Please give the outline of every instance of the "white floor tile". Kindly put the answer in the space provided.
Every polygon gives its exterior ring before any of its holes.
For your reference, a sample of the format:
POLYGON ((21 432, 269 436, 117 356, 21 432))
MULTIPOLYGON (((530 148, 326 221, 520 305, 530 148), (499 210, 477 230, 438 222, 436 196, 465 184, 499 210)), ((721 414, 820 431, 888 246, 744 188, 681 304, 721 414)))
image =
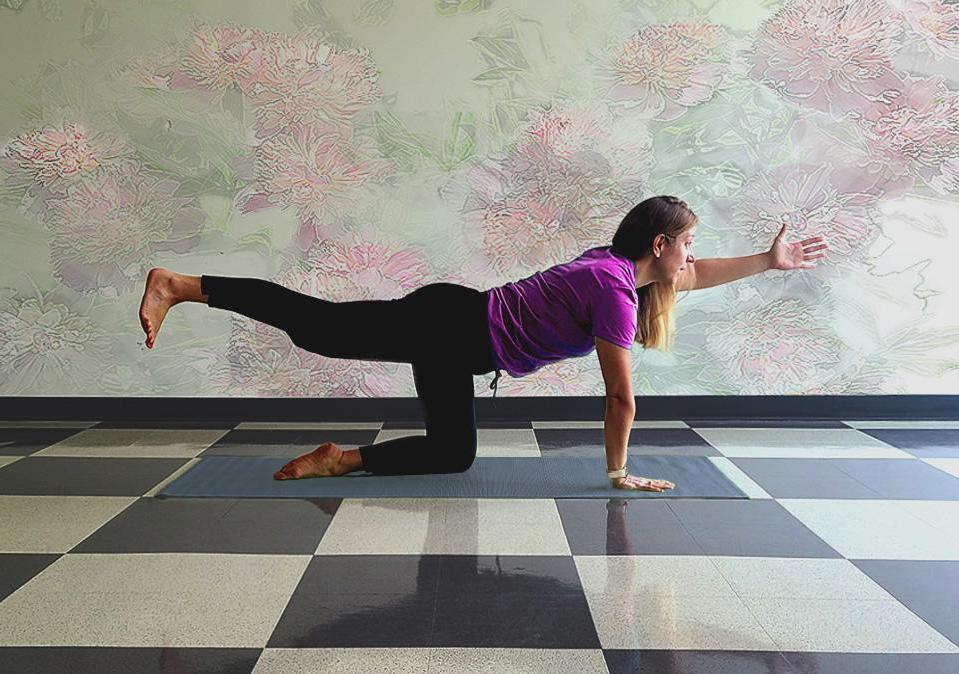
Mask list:
POLYGON ((959 458, 924 458, 923 461, 937 468, 958 478, 959 478, 959 458))
POLYGON ((959 501, 913 500, 897 500, 892 502, 911 515, 920 519, 941 532, 947 539, 959 541, 959 501))
POLYGON ((777 499, 778 503, 828 544, 848 559, 903 559, 926 560, 959 560, 959 538, 946 539, 940 530, 908 512, 902 501, 845 499, 777 499))
POLYGON ((959 653, 959 648, 896 600, 868 601, 822 598, 818 599, 762 598, 748 597, 743 600, 782 651, 799 651, 885 653, 959 653))
POLYGON ((130 497, 29 495, 0 495, 0 553, 32 553, 36 554, 65 553, 74 547, 137 500, 130 497))
POLYGON ((165 554, 69 554, 61 557, 0 604, 0 642, 6 646, 199 647, 264 648, 311 559, 309 555, 165 554))
POLYGON ((654 595, 660 597, 717 597, 732 598, 736 596, 733 589, 710 559, 704 556, 668 555, 650 555, 636 556, 624 555, 608 556, 576 555, 574 561, 585 592, 595 594, 654 595))
POLYGON ((709 556, 711 560, 739 597, 765 598, 818 599, 827 598, 834 600, 887 601, 895 598, 851 562, 843 559, 790 558, 723 556, 709 556))
MULTIPOLYGON (((603 429, 605 424, 603 419, 596 420, 574 421, 531 421, 532 429, 573 429, 594 428, 603 429)), ((632 429, 675 428, 690 428, 685 422, 680 420, 634 420, 632 424, 632 429)))
POLYGON ((373 672, 388 674, 426 674, 429 670, 430 648, 376 648, 365 647, 361 648, 268 648, 263 651, 251 674, 290 674, 297 672, 316 674, 366 674, 373 672))
POLYGON ((37 456, 101 457, 116 458, 174 458, 195 457, 227 434, 229 430, 187 429, 86 429, 33 454, 37 456))
POLYGON ((494 674, 522 672, 524 674, 554 674, 558 672, 574 672, 586 674, 609 674, 602 651, 597 649, 529 649, 493 648, 435 648, 430 650, 429 674, 494 674))
POLYGON ((778 650, 776 645, 739 597, 659 595, 651 593, 614 592, 607 594, 586 594, 587 600, 603 649, 676 649, 747 650, 770 651, 778 650))
POLYGON ((696 432, 726 457, 783 458, 891 458, 916 459, 912 455, 853 429, 743 428, 696 428, 696 432))
POLYGON ((569 555, 570 551, 555 503, 552 499, 344 499, 317 547, 316 554, 472 554, 569 555))

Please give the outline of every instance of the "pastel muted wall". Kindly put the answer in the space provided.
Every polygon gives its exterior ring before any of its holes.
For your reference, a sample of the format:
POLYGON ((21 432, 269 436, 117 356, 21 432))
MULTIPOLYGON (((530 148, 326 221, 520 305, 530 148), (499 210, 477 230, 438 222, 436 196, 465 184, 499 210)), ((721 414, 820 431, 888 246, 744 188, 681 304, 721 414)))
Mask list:
MULTIPOLYGON (((514 281, 609 241, 624 212, 644 197, 665 193, 684 197, 701 216, 694 253, 700 258, 746 255, 767 250, 784 221, 790 242, 822 233, 831 247, 815 269, 764 274, 680 297, 674 352, 633 350, 637 395, 774 394, 942 394, 959 392, 959 329, 956 273, 959 245, 959 5, 950 2, 676 0, 644 2, 581 0, 339 0, 334 2, 2 0, 0 7, 0 395, 374 397, 415 396, 410 365, 330 359, 298 349, 280 330, 193 303, 173 308, 152 351, 144 347, 137 312, 146 274, 155 265, 186 273, 261 277, 334 301, 397 298, 428 282, 447 281, 482 289, 514 281)), ((594 354, 547 367, 524 379, 503 379, 499 395, 601 395, 601 373, 594 354)), ((488 377, 475 378, 477 396, 489 396, 488 377)), ((382 325, 384 341, 409 325, 382 325)), ((351 330, 317 322, 316 330, 351 330)))

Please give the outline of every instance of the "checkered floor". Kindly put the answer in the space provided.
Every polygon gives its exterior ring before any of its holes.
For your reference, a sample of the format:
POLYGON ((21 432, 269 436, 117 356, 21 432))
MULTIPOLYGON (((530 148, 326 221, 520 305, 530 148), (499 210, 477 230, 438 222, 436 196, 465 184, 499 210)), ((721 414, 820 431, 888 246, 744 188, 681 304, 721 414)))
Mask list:
MULTIPOLYGON (((189 423, 166 426, 86 422, 0 422, 0 672, 511 672, 958 672, 959 667, 959 422, 726 421, 636 421, 630 438, 632 454, 707 455, 750 499, 619 498, 612 488, 608 499, 159 499, 154 496, 208 451, 277 457, 278 465, 328 440, 349 447, 423 432, 421 424, 335 424, 189 423)), ((603 422, 479 424, 479 456, 552 456, 603 454, 603 422)))

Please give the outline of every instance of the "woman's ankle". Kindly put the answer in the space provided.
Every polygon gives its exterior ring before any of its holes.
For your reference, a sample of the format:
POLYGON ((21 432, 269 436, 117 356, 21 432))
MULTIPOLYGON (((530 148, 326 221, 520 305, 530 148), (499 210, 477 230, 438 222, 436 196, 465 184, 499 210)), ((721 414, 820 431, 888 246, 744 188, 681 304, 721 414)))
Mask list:
POLYGON ((357 448, 352 450, 343 450, 338 465, 338 474, 344 474, 355 471, 362 470, 362 456, 357 448))
POLYGON ((173 282, 173 286, 176 302, 189 301, 207 303, 209 296, 202 293, 201 282, 201 277, 174 273, 173 282))

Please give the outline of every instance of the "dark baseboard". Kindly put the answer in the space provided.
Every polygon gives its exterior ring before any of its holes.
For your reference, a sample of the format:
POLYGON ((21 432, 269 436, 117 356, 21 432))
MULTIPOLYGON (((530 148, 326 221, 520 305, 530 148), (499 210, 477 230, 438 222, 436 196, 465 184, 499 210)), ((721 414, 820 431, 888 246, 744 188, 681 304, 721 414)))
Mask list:
MULTIPOLYGON (((147 420, 170 421, 209 420, 317 422, 422 420, 422 409, 417 398, 234 398, 212 397, 104 397, 12 396, 0 398, 0 420, 130 421, 147 420)), ((959 395, 886 395, 862 396, 796 395, 792 396, 653 396, 636 398, 636 419, 742 419, 959 420, 959 395)), ((604 420, 605 400, 602 396, 547 397, 498 397, 494 399, 485 397, 473 399, 477 420, 518 421, 542 420, 547 421, 604 420)))

